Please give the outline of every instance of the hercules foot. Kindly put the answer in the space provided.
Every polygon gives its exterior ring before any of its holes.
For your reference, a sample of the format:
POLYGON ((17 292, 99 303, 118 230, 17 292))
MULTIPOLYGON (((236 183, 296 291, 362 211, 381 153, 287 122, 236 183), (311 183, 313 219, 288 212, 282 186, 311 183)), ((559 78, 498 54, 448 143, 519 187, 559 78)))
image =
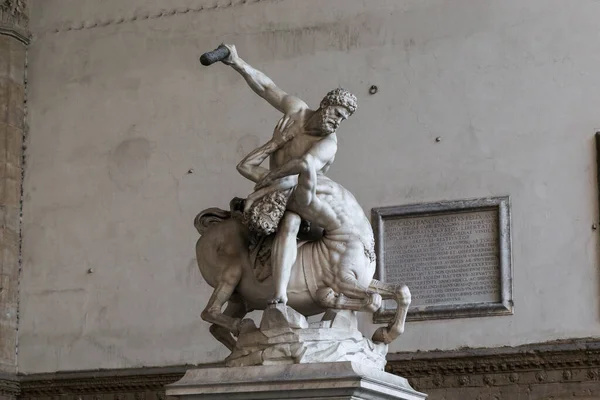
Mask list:
POLYGON ((287 304, 287 296, 277 296, 272 299, 268 301, 269 306, 270 305, 281 304, 287 304))

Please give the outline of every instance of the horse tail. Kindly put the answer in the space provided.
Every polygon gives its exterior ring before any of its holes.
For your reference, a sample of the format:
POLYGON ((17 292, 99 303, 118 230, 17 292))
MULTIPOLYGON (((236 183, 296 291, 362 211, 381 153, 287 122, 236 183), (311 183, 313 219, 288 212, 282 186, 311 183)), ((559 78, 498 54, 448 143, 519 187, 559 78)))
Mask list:
POLYGON ((194 225, 198 231, 200 235, 203 235, 211 226, 215 224, 231 218, 231 212, 214 207, 203 210, 197 215, 194 220, 194 225))

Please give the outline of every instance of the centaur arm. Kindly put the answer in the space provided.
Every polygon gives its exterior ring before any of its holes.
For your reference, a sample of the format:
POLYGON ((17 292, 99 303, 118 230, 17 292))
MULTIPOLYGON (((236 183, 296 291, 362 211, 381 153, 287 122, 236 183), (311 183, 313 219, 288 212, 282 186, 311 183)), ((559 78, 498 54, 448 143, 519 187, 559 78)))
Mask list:
POLYGON ((272 139, 258 148, 254 150, 241 160, 237 167, 239 173, 246 178, 256 183, 260 181, 269 173, 269 169, 268 169, 259 165, 282 145, 272 139))
POLYGON ((268 102, 275 108, 286 115, 295 113, 302 109, 308 108, 307 104, 299 98, 288 94, 281 89, 268 77, 262 72, 252 67, 238 56, 234 45, 225 45, 229 50, 230 54, 223 62, 232 66, 235 70, 241 74, 253 91, 268 102))
POLYGON ((269 169, 260 166, 270 155, 280 148, 287 142, 293 138, 293 134, 288 131, 288 129, 294 122, 290 117, 282 117, 275 127, 272 139, 260 147, 254 150, 241 160, 237 167, 238 172, 243 176, 256 183, 260 181, 269 173, 269 169))

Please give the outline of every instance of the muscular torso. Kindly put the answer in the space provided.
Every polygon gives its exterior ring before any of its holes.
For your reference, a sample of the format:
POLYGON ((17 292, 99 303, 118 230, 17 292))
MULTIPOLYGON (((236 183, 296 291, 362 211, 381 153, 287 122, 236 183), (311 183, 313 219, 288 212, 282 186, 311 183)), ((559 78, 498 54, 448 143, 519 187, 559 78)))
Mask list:
MULTIPOLYGON (((324 136, 317 136, 306 133, 305 127, 307 120, 313 115, 314 111, 308 109, 304 109, 290 116, 295 122, 287 129, 294 134, 294 138, 273 153, 270 158, 270 170, 274 170, 293 159, 297 159, 302 157, 313 147, 315 143, 326 138, 337 141, 336 133, 324 136)), ((333 158, 327 161, 325 165, 318 173, 325 173, 333 162, 333 158)))
POLYGON ((288 205, 291 210, 299 214, 302 218, 316 222, 325 229, 330 234, 341 234, 350 233, 361 237, 367 238, 372 235, 372 230, 371 225, 360 205, 351 193, 339 184, 325 176, 319 176, 317 180, 316 198, 311 203, 306 206, 297 206, 294 202, 292 196, 288 205))
POLYGON ((352 194, 340 185, 321 174, 318 178, 316 199, 307 206, 299 206, 295 204, 293 195, 287 207, 304 219, 314 221, 325 228, 325 234, 321 241, 325 246, 317 246, 319 251, 327 260, 328 268, 323 268, 320 272, 329 286, 336 291, 340 291, 337 280, 343 278, 347 272, 353 272, 365 279, 361 283, 368 286, 374 270, 374 264, 367 255, 366 251, 373 250, 373 232, 370 223, 361 207, 352 194), (364 268, 372 268, 373 270, 364 275, 364 268))

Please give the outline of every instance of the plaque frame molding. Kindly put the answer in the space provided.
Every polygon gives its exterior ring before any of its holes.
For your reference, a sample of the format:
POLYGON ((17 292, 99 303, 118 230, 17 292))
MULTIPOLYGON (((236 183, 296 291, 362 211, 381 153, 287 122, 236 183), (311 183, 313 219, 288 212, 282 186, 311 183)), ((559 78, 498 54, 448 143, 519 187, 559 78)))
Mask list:
MULTIPOLYGON (((423 217, 444 214, 454 214, 470 212, 491 211, 496 211, 498 218, 498 239, 500 278, 500 302, 480 302, 459 304, 429 305, 410 307, 407 316, 407 321, 415 321, 509 315, 514 314, 512 257, 511 246, 511 208, 509 196, 494 197, 412 204, 396 206, 378 207, 372 209, 372 222, 375 238, 375 250, 377 259, 376 274, 376 279, 385 282, 384 233, 384 224, 386 219, 396 219, 404 217, 423 217)), ((387 310, 383 308, 373 315, 373 323, 387 323, 394 315, 394 310, 387 310)))

